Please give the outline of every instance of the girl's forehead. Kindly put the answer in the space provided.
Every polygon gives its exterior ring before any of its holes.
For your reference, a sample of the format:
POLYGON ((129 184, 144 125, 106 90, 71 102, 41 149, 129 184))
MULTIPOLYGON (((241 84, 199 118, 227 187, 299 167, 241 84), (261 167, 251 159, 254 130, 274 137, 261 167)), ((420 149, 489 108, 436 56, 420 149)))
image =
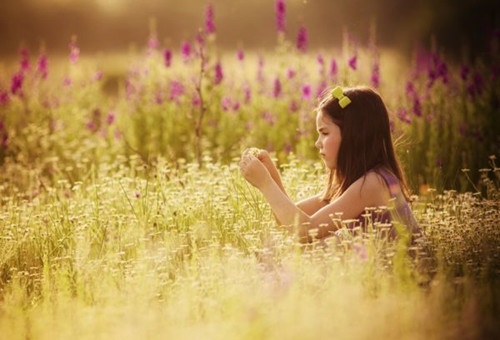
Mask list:
POLYGON ((321 125, 330 125, 334 124, 330 117, 321 110, 318 110, 316 116, 316 123, 318 126, 321 125))

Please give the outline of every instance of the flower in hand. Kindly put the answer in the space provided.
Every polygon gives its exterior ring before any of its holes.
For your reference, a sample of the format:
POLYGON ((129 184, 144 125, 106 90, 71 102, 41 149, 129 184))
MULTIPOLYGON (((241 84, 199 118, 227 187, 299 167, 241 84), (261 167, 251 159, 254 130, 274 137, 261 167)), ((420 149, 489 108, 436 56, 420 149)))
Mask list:
POLYGON ((253 155, 249 153, 244 153, 240 161, 240 170, 243 176, 249 183, 258 188, 261 188, 267 184, 271 179, 270 173, 262 162, 258 158, 253 155))

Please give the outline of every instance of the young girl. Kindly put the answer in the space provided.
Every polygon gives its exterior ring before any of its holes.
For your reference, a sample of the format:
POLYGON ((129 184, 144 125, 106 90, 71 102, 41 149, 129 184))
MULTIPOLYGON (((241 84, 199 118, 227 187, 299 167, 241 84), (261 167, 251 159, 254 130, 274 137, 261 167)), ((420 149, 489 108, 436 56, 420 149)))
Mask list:
MULTIPOLYGON (((341 219, 358 219, 363 229, 369 217, 364 210, 369 207, 392 206, 391 213, 387 212, 375 216, 375 209, 369 209, 373 222, 391 223, 395 219, 407 226, 409 233, 419 233, 416 221, 408 204, 409 193, 403 173, 396 157, 390 131, 388 112, 380 96, 370 88, 360 87, 345 89, 337 86, 321 100, 316 114, 316 126, 319 136, 315 144, 324 162, 329 176, 323 192, 295 204, 291 201, 282 184, 279 173, 266 151, 261 150, 256 153, 246 150, 240 162, 240 170, 245 179, 260 190, 269 203, 276 218, 280 224, 290 226, 298 222, 298 235, 301 242, 311 242, 311 234, 320 239, 334 234, 339 228, 339 224, 334 222, 332 218, 337 213, 341 213, 341 219)), ((393 226, 390 235, 395 235, 393 226)))

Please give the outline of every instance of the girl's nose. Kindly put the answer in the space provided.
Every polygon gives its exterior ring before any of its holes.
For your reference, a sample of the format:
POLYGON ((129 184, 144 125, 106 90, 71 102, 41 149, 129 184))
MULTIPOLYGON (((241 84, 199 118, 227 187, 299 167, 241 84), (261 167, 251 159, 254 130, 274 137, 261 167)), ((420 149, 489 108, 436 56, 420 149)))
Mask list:
POLYGON ((315 143, 316 148, 321 149, 320 139, 318 138, 315 143))

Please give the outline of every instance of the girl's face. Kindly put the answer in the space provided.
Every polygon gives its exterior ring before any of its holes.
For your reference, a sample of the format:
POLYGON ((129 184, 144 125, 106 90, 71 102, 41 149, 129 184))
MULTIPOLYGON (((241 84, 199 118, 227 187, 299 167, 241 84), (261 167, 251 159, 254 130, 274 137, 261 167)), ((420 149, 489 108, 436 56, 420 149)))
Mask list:
POLYGON ((334 123, 328 116, 321 111, 318 111, 316 119, 316 127, 319 134, 318 138, 315 145, 319 150, 320 154, 324 161, 326 166, 331 170, 336 169, 337 163, 338 153, 341 141, 341 132, 339 126, 334 123))

